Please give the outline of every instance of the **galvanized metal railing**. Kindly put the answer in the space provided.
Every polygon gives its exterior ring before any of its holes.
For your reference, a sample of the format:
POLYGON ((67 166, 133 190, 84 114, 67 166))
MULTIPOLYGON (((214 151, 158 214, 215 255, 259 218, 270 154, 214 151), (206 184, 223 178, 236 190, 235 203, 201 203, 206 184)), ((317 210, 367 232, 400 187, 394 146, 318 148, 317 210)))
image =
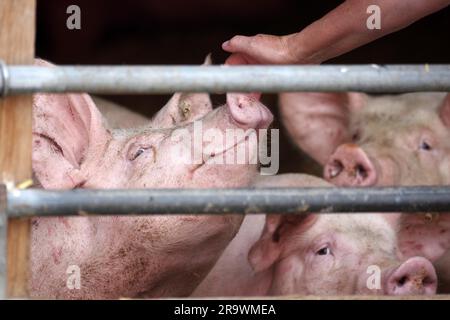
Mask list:
POLYGON ((172 93, 178 91, 223 93, 228 92, 240 92, 341 91, 389 92, 431 91, 450 91, 450 65, 370 65, 272 66, 107 66, 65 66, 53 67, 31 66, 8 66, 0 63, 0 91, 3 95, 42 92, 87 92, 97 94, 137 94, 172 93))
MULTIPOLYGON (((333 65, 311 66, 97 66, 71 66, 49 67, 27 66, 8 66, 0 61, 0 96, 40 92, 86 92, 100 94, 138 94, 171 93, 178 91, 223 93, 227 92, 354 91, 394 93, 416 91, 450 91, 450 65, 333 65)), ((313 212, 450 212, 450 187, 345 188, 218 189, 86 190, 55 191, 32 189, 22 190, 14 189, 8 190, 0 184, 0 298, 5 295, 6 281, 6 256, 7 218, 38 216, 65 216, 95 214, 103 215, 154 214, 182 214, 273 213, 302 214, 313 212)))
POLYGON ((397 212, 433 212, 450 211, 450 187, 392 187, 387 188, 271 188, 251 189, 247 188, 225 189, 153 189, 95 190, 83 189, 64 191, 55 191, 38 189, 16 190, 7 191, 5 211, 10 218, 38 216, 109 215, 143 215, 166 214, 225 214, 229 213, 240 214, 274 213, 291 214, 304 214, 313 212, 328 213, 397 212))

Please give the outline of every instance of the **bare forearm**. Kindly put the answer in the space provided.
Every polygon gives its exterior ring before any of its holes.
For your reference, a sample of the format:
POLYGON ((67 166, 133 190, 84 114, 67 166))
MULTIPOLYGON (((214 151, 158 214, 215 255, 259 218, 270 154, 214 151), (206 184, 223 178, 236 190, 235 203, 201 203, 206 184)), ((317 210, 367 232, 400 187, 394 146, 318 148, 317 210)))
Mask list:
POLYGON ((450 0, 403 0, 399 1, 391 0, 348 0, 319 20, 308 26, 300 32, 287 37, 291 51, 299 63, 319 63, 345 53, 385 35, 401 29, 428 15, 449 5, 450 0), (371 5, 376 5, 380 7, 381 19, 381 29, 369 29, 366 24, 369 15, 366 9, 371 5))

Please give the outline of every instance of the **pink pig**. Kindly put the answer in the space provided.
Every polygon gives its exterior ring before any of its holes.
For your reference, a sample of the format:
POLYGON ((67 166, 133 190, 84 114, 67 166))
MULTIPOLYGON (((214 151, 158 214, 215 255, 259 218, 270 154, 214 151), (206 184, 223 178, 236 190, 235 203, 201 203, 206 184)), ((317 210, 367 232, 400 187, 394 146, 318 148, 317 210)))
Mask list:
MULTIPOLYGON (((257 173, 256 164, 221 164, 217 160, 235 154, 242 145, 250 153, 255 152, 254 140, 243 138, 230 144, 201 136, 201 144, 212 153, 204 154, 201 163, 180 162, 180 143, 172 134, 180 128, 186 137, 194 134, 194 120, 201 121, 204 131, 210 128, 222 132, 228 129, 250 129, 267 128, 273 119, 270 111, 258 101, 242 94, 229 93, 226 104, 213 110, 208 94, 176 94, 146 127, 116 130, 111 130, 88 94, 38 94, 34 96, 33 113, 33 168, 36 185, 48 189, 103 188, 229 188, 246 186, 257 173)), ((32 297, 59 298, 96 298, 185 296, 190 294, 208 272, 239 228, 243 217, 237 215, 211 216, 207 215, 187 216, 119 216, 105 217, 35 218, 32 224, 30 290, 32 297), (79 287, 67 285, 73 269, 79 271, 79 287)))
MULTIPOLYGON (((401 295, 432 294, 436 293, 437 279, 433 265, 425 258, 417 257, 401 260, 396 256, 396 231, 398 220, 398 214, 311 214, 302 216, 286 215, 247 215, 239 232, 224 252, 210 273, 194 292, 194 296, 254 296, 277 295, 321 295, 378 294, 401 295)), ((277 176, 260 178, 254 182, 257 187, 320 187, 331 186, 319 178, 296 174, 286 174, 277 176)))
MULTIPOLYGON (((450 95, 445 93, 411 93, 399 95, 370 96, 362 93, 287 93, 280 96, 280 112, 284 124, 296 144, 324 166, 324 177, 333 184, 340 186, 375 186, 450 185, 450 95)), ((401 219, 399 234, 399 247, 405 257, 420 255, 428 258, 433 261, 450 249, 450 215, 446 214, 434 215, 430 214, 416 215, 404 214, 401 219)))

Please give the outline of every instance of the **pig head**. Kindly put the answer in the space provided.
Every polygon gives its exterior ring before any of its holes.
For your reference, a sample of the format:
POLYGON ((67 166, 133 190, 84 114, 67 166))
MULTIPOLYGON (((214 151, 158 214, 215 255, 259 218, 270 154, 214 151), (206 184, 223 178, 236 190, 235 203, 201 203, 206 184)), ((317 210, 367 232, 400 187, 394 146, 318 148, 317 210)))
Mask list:
POLYGON ((335 185, 346 186, 394 185, 435 185, 450 184, 450 109, 450 96, 443 93, 414 93, 392 96, 371 96, 360 93, 289 93, 280 96, 280 110, 284 124, 296 144, 324 166, 324 177, 335 185))
POLYGON ((437 277, 431 262, 421 257, 413 257, 400 261, 396 255, 396 240, 394 228, 377 214, 323 214, 319 215, 310 215, 302 218, 279 216, 267 216, 266 223, 261 239, 256 242, 249 254, 250 263, 256 272, 270 272, 273 277, 268 295, 302 294, 309 295, 343 295, 347 294, 380 295, 410 295, 435 294, 437 285, 437 277))
MULTIPOLYGON (((235 155, 243 145, 251 157, 256 155, 255 141, 244 136, 231 142, 205 136, 209 128, 223 133, 227 129, 248 129, 267 128, 272 119, 271 113, 261 103, 243 94, 227 94, 227 104, 213 110, 207 94, 177 94, 146 127, 123 130, 111 130, 88 94, 38 94, 34 96, 33 111, 33 168, 36 184, 46 189, 103 188, 209 188, 246 186, 256 173, 257 165, 249 163, 230 164, 220 160, 235 155), (192 154, 200 153, 197 161, 192 161, 192 154), (194 139, 199 140, 197 145, 190 144, 194 139), (197 131, 199 123, 203 126, 201 131, 197 131)), ((33 220, 31 247, 31 268, 30 291, 34 297, 80 298, 116 298, 122 296, 187 296, 206 274, 237 231, 242 219, 238 216, 204 216, 173 216, 38 218, 33 220), (75 266, 80 273, 81 287, 72 289, 67 285, 68 271, 75 266)))
POLYGON ((258 101, 246 95, 233 93, 227 94, 227 104, 213 110, 208 94, 185 94, 177 93, 156 115, 146 127, 123 130, 111 130, 90 97, 85 94, 69 94, 65 95, 43 94, 35 95, 33 109, 33 168, 39 183, 45 188, 72 188, 79 187, 102 188, 188 187, 230 187, 238 185, 246 185, 255 173, 256 165, 227 163, 225 158, 238 152, 241 145, 248 146, 248 159, 255 155, 254 140, 245 135, 237 139, 226 139, 223 135, 227 129, 239 132, 243 130, 267 128, 273 119, 270 111, 258 101), (206 172, 228 179, 217 179, 213 176, 203 176, 206 172), (201 150, 192 150, 194 146, 201 150), (238 171, 239 175, 230 175, 238 171), (213 137, 216 132, 219 138, 213 137))
MULTIPOLYGON (((396 250, 397 246, 396 231, 398 224, 398 214, 322 214, 292 215, 247 215, 238 233, 226 249, 212 270, 194 293, 195 296, 219 296, 230 295, 245 296, 286 295, 346 295, 355 294, 400 295, 431 294, 436 291, 436 275, 432 265, 426 258, 414 257, 407 259, 398 258, 396 250)), ((283 174, 269 177, 258 177, 254 182, 255 187, 330 187, 324 180, 315 177, 297 174, 283 174)))
MULTIPOLYGON (((414 257, 400 261, 397 255, 397 247, 396 230, 398 226, 398 214, 310 214, 300 216, 290 215, 267 215, 264 229, 259 240, 251 248, 248 256, 250 264, 256 272, 268 272, 273 277, 268 291, 269 295, 306 294, 313 295, 374 294, 403 295, 432 294, 436 292, 437 278, 433 266, 426 258, 414 257)), ((257 186, 293 186, 293 177, 268 177, 257 186)), ((316 181, 309 182, 307 186, 328 186, 316 178, 316 181)))

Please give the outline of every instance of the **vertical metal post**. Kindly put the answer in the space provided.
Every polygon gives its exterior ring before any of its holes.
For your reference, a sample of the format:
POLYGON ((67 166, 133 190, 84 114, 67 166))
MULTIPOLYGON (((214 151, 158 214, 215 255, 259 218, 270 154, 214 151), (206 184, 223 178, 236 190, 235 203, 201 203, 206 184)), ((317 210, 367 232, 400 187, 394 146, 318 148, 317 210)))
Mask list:
MULTIPOLYGON (((31 154, 32 136, 32 95, 28 95, 0 98, 0 183, 14 186, 32 178, 31 154)), ((0 58, 10 65, 27 64, 33 64, 34 59, 36 0, 0 0, 0 58)), ((7 233, 5 228, 6 224, 2 224, 2 237, 7 236, 7 256, 8 287, 7 297, 27 297, 29 265, 29 243, 30 223, 29 219, 9 219, 7 233)), ((2 79, 8 81, 10 75, 4 70, 2 74, 2 79)))
POLYGON ((0 300, 4 300, 7 295, 7 227, 8 221, 6 213, 7 204, 6 203, 7 199, 7 195, 6 186, 0 183, 0 300))

